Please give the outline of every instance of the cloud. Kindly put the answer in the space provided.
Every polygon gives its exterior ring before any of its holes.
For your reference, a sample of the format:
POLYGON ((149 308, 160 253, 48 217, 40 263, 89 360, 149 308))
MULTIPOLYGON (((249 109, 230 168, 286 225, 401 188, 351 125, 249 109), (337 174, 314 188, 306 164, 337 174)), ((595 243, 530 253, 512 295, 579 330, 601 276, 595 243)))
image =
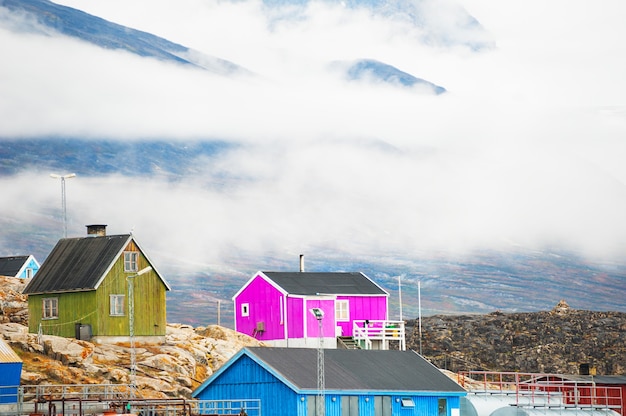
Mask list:
MULTIPOLYGON (((0 69, 1 137, 69 136, 137 140, 152 138, 170 140, 217 138, 243 144, 217 161, 195 160, 197 173, 175 183, 156 177, 149 181, 119 176, 100 178, 79 177, 68 185, 72 231, 81 235, 84 223, 107 222, 114 234, 132 229, 165 259, 170 247, 177 247, 189 257, 220 265, 238 252, 294 254, 320 248, 367 256, 435 251, 466 253, 477 248, 560 245, 596 256, 623 256, 625 251, 626 169, 623 165, 626 125, 625 95, 624 8, 621 1, 609 0, 599 5, 588 0, 568 2, 467 0, 459 3, 480 21, 496 41, 496 48, 478 51, 458 45, 422 44, 424 29, 367 12, 314 2, 294 20, 269 15, 260 2, 190 1, 184 4, 167 1, 63 1, 119 23, 156 34, 214 56, 232 61, 256 73, 258 77, 229 78, 96 47, 57 35, 39 36, 0 28, 0 54, 5 58, 0 69), (376 59, 444 87, 450 92, 436 97, 384 86, 345 83, 329 67, 330 62, 360 58, 376 59)), ((2 182, 15 200, 28 200, 33 212, 49 212, 59 199, 49 179, 26 173, 2 182), (34 189, 47 189, 34 197, 34 189)), ((450 6, 445 16, 430 8, 430 27, 452 31, 460 9, 450 6)), ((453 36, 470 36, 464 30, 453 36)))

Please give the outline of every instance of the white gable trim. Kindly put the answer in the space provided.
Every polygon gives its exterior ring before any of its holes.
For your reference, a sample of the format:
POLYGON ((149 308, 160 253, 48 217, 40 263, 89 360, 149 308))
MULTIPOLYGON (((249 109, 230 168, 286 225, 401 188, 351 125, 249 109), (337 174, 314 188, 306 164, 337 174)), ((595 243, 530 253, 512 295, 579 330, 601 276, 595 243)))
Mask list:
POLYGON ((145 258, 149 265, 156 274, 158 278, 162 281, 166 288, 166 290, 171 291, 171 288, 169 284, 160 274, 156 269, 144 251, 134 238, 130 234, 128 238, 122 246, 120 250, 114 257, 107 268, 94 287, 97 290, 111 270, 116 262, 122 255, 128 245, 131 241, 135 243, 140 252, 145 258))
POLYGON ((265 281, 273 287, 283 295, 285 296, 288 295, 291 297, 298 297, 293 295, 292 295, 287 292, 261 271, 259 271, 253 275, 235 294, 231 299, 235 301, 240 294, 258 277, 262 278, 265 281))
POLYGON ((24 273, 25 271, 28 267, 27 267, 31 262, 32 261, 36 264, 38 269, 41 267, 41 266, 37 260, 35 259, 33 255, 29 255, 18 272, 14 277, 18 277, 24 273))

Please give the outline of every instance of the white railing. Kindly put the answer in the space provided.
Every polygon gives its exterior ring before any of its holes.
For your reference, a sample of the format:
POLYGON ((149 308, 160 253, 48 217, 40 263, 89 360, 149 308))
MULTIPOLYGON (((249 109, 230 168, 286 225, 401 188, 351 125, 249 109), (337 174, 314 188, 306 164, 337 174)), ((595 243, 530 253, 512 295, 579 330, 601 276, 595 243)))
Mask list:
POLYGON ((248 416, 261 416, 261 401, 256 399, 201 400, 187 399, 165 399, 131 398, 130 385, 105 384, 107 385, 43 385, 3 386, 0 390, 0 416, 11 415, 9 416, 36 414, 62 414, 70 416, 81 416, 91 414, 100 414, 112 410, 122 414, 124 410, 130 409, 135 413, 139 412, 143 414, 168 416, 211 415, 238 415, 243 412, 248 416))
POLYGON ((230 399, 228 400, 200 400, 190 401, 194 414, 205 415, 236 415, 245 414, 248 416, 261 416, 261 403, 260 399, 230 399))
POLYGON ((398 349, 403 351, 406 350, 405 333, 405 326, 404 321, 376 320, 355 320, 353 323, 353 338, 365 349, 372 349, 374 344, 378 344, 379 349, 388 350, 390 345, 398 344, 398 349))

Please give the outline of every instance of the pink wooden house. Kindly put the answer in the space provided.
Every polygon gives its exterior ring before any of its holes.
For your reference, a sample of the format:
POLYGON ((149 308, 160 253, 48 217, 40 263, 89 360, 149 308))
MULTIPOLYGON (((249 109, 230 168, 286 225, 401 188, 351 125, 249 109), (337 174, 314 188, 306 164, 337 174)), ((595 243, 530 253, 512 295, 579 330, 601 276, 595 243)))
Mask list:
MULTIPOLYGON (((330 273, 304 272, 257 272, 233 297, 235 313, 235 329, 239 332, 252 336, 273 346, 284 347, 318 347, 319 341, 320 323, 312 312, 313 308, 321 309, 324 315, 321 325, 324 343, 324 348, 337 348, 338 338, 342 347, 343 341, 357 339, 364 348, 385 349, 385 345, 368 342, 362 339, 368 330, 380 333, 381 328, 389 327, 388 314, 388 293, 363 273, 334 272, 330 273)), ((399 326, 394 333, 398 337, 399 326)), ((402 336, 404 327, 402 322, 402 336)))

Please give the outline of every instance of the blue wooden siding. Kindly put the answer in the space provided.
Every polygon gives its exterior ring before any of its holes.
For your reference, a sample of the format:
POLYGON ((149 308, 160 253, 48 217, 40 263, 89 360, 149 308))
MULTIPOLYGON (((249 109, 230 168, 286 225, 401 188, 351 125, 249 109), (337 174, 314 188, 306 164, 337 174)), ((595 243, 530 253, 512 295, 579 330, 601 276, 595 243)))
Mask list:
POLYGON ((400 416, 445 416, 443 415, 439 415, 439 400, 442 399, 446 401, 446 416, 451 416, 451 409, 453 408, 460 409, 460 398, 457 396, 416 396, 404 395, 402 396, 396 396, 392 397, 392 414, 400 416), (406 407, 402 405, 402 398, 408 398, 412 400, 415 405, 412 407, 406 407))
POLYGON ((196 399, 205 400, 246 399, 261 399, 262 415, 294 416, 293 410, 298 407, 300 400, 297 394, 273 375, 246 356, 242 357, 223 373, 198 395, 196 399))
POLYGON ((19 276, 16 277, 21 278, 27 278, 27 269, 31 269, 32 271, 32 276, 36 276, 35 275, 39 269, 39 265, 37 263, 34 259, 30 258, 27 263, 26 266, 22 272, 19 276))
POLYGON ((22 368, 22 362, 0 362, 0 404, 17 403, 18 386, 20 385, 20 379, 22 368))
MULTIPOLYGON (((202 400, 260 399, 261 403, 261 416, 315 416, 316 402, 317 397, 315 392, 296 392, 287 385, 286 380, 275 376, 244 353, 240 357, 208 384, 195 398, 202 400)), ((343 391, 325 391, 325 416, 452 416, 452 409, 460 409, 460 398, 464 393, 415 392, 414 395, 394 392, 361 392, 343 391), (402 399, 411 399, 413 406, 403 406, 402 399), (445 402, 445 413, 440 414, 440 400, 445 402)), ((249 416, 257 415, 248 411, 249 416)))

